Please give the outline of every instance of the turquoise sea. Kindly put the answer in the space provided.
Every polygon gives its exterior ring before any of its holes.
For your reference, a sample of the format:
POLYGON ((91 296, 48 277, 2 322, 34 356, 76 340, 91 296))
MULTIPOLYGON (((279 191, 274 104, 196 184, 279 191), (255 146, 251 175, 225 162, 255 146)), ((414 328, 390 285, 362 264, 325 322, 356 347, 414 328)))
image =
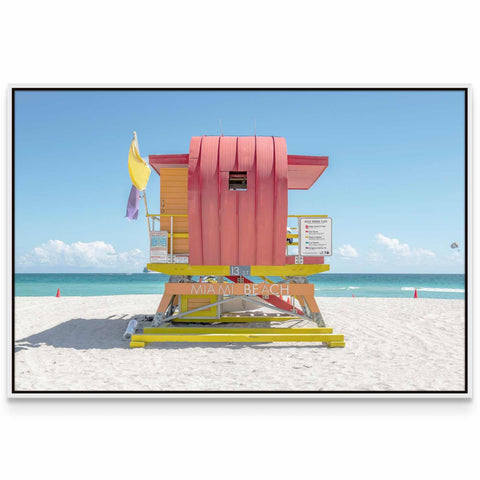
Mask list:
MULTIPOLYGON (((465 276, 461 274, 339 274, 329 273, 310 276, 310 281, 315 284, 315 296, 342 297, 387 297, 412 298, 416 288, 419 298, 464 299, 465 295, 465 276)), ((62 274, 15 274, 15 296, 55 296, 58 287, 62 296, 91 296, 141 294, 156 294, 163 293, 165 283, 169 276, 153 273, 123 274, 114 273, 110 274, 78 274, 74 273, 62 274)))

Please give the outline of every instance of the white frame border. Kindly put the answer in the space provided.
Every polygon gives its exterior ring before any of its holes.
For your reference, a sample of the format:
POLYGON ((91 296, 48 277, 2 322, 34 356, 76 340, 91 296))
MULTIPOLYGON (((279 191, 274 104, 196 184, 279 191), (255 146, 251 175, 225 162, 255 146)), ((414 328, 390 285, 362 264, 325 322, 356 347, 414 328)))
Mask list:
POLYGON ((179 84, 53 84, 9 84, 7 90, 7 157, 6 161, 7 177, 7 266, 6 270, 7 278, 7 396, 14 399, 25 398, 31 399, 40 398, 204 398, 321 398, 329 399, 344 398, 356 399, 361 398, 375 398, 400 399, 417 398, 467 399, 473 397, 473 333, 472 329, 473 303, 473 290, 472 286, 473 274, 472 248, 473 244, 473 174, 472 169, 473 143, 472 84, 414 84, 311 84, 179 84), (14 352, 12 352, 13 337, 12 326, 12 281, 14 272, 12 270, 12 165, 12 98, 13 90, 18 88, 57 89, 93 89, 100 88, 121 89, 125 88, 138 89, 154 88, 158 89, 175 88, 179 89, 198 88, 233 88, 250 89, 263 88, 280 89, 285 88, 310 89, 326 89, 331 88, 348 90, 354 88, 377 89, 416 89, 420 88, 431 89, 466 89, 468 110, 466 118, 468 123, 467 166, 468 189, 467 220, 468 243, 467 254, 467 311, 468 347, 467 370, 468 393, 388 393, 288 393, 201 393, 142 393, 71 393, 20 393, 12 391, 12 359, 14 352))

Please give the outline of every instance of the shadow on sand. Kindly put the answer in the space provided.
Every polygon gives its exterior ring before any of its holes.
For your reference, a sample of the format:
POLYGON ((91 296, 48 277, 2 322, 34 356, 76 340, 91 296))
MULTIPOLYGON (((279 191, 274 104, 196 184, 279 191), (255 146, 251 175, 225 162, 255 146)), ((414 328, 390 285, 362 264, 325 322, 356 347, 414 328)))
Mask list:
MULTIPOLYGON (((15 341, 15 352, 36 348, 45 345, 60 348, 69 348, 78 350, 101 349, 111 349, 118 348, 130 350, 129 341, 123 339, 123 334, 128 324, 129 318, 123 319, 109 317, 101 319, 88 319, 80 318, 72 319, 39 333, 15 341)), ((154 343, 147 345, 146 349, 176 349, 224 347, 234 350, 245 348, 261 349, 266 348, 292 348, 289 344, 285 345, 280 343, 216 343, 204 342, 200 343, 180 342, 154 343)), ((302 348, 323 347, 318 344, 296 344, 294 348, 302 348)))
POLYGON ((15 341, 15 352, 30 348, 35 348, 45 345, 60 348, 71 348, 79 350, 96 349, 129 348, 129 342, 122 339, 122 337, 128 323, 128 319, 114 319, 110 318, 96 319, 75 318, 67 321, 54 327, 15 341))

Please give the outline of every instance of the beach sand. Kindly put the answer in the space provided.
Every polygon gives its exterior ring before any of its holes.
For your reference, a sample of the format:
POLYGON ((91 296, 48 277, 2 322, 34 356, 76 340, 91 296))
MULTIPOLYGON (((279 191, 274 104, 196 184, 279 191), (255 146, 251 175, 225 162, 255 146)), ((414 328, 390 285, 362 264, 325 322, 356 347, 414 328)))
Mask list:
MULTIPOLYGON (((15 297, 15 386, 17 391, 310 391, 462 391, 465 383, 464 340, 465 331, 464 300, 376 298, 316 298, 327 325, 345 335, 346 347, 329 349, 321 344, 301 343, 237 344, 185 343, 151 344, 144 348, 131 349, 122 336, 131 317, 140 314, 154 314, 160 299, 159 294, 92 297, 15 297)), ((303 321, 297 326, 315 326, 303 321)))

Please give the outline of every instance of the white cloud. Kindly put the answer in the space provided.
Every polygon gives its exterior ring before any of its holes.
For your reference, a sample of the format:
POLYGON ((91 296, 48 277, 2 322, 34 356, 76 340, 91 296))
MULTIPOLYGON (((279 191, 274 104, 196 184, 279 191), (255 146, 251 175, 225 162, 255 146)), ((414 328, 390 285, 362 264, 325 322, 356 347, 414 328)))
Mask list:
POLYGON ((71 244, 67 244, 60 240, 49 240, 48 242, 36 247, 29 253, 20 256, 18 260, 19 265, 27 267, 33 266, 52 267, 77 267, 82 268, 86 267, 97 268, 139 267, 145 265, 146 259, 142 251, 138 249, 134 249, 126 252, 116 252, 115 248, 111 245, 102 241, 86 242, 76 242, 71 244))
POLYGON ((392 238, 387 237, 379 233, 376 236, 377 240, 380 244, 388 247, 392 251, 397 254, 404 256, 408 256, 410 253, 410 248, 407 243, 401 244, 398 239, 392 238))
POLYGON ((337 252, 341 256, 345 258, 354 258, 359 257, 359 255, 356 249, 352 246, 348 244, 342 246, 338 248, 337 252))
POLYGON ((400 243, 399 239, 393 238, 389 238, 379 233, 375 236, 379 244, 385 246, 392 252, 396 255, 404 257, 430 257, 432 258, 436 256, 435 253, 427 249, 421 248, 411 248, 408 244, 404 243, 400 243))

